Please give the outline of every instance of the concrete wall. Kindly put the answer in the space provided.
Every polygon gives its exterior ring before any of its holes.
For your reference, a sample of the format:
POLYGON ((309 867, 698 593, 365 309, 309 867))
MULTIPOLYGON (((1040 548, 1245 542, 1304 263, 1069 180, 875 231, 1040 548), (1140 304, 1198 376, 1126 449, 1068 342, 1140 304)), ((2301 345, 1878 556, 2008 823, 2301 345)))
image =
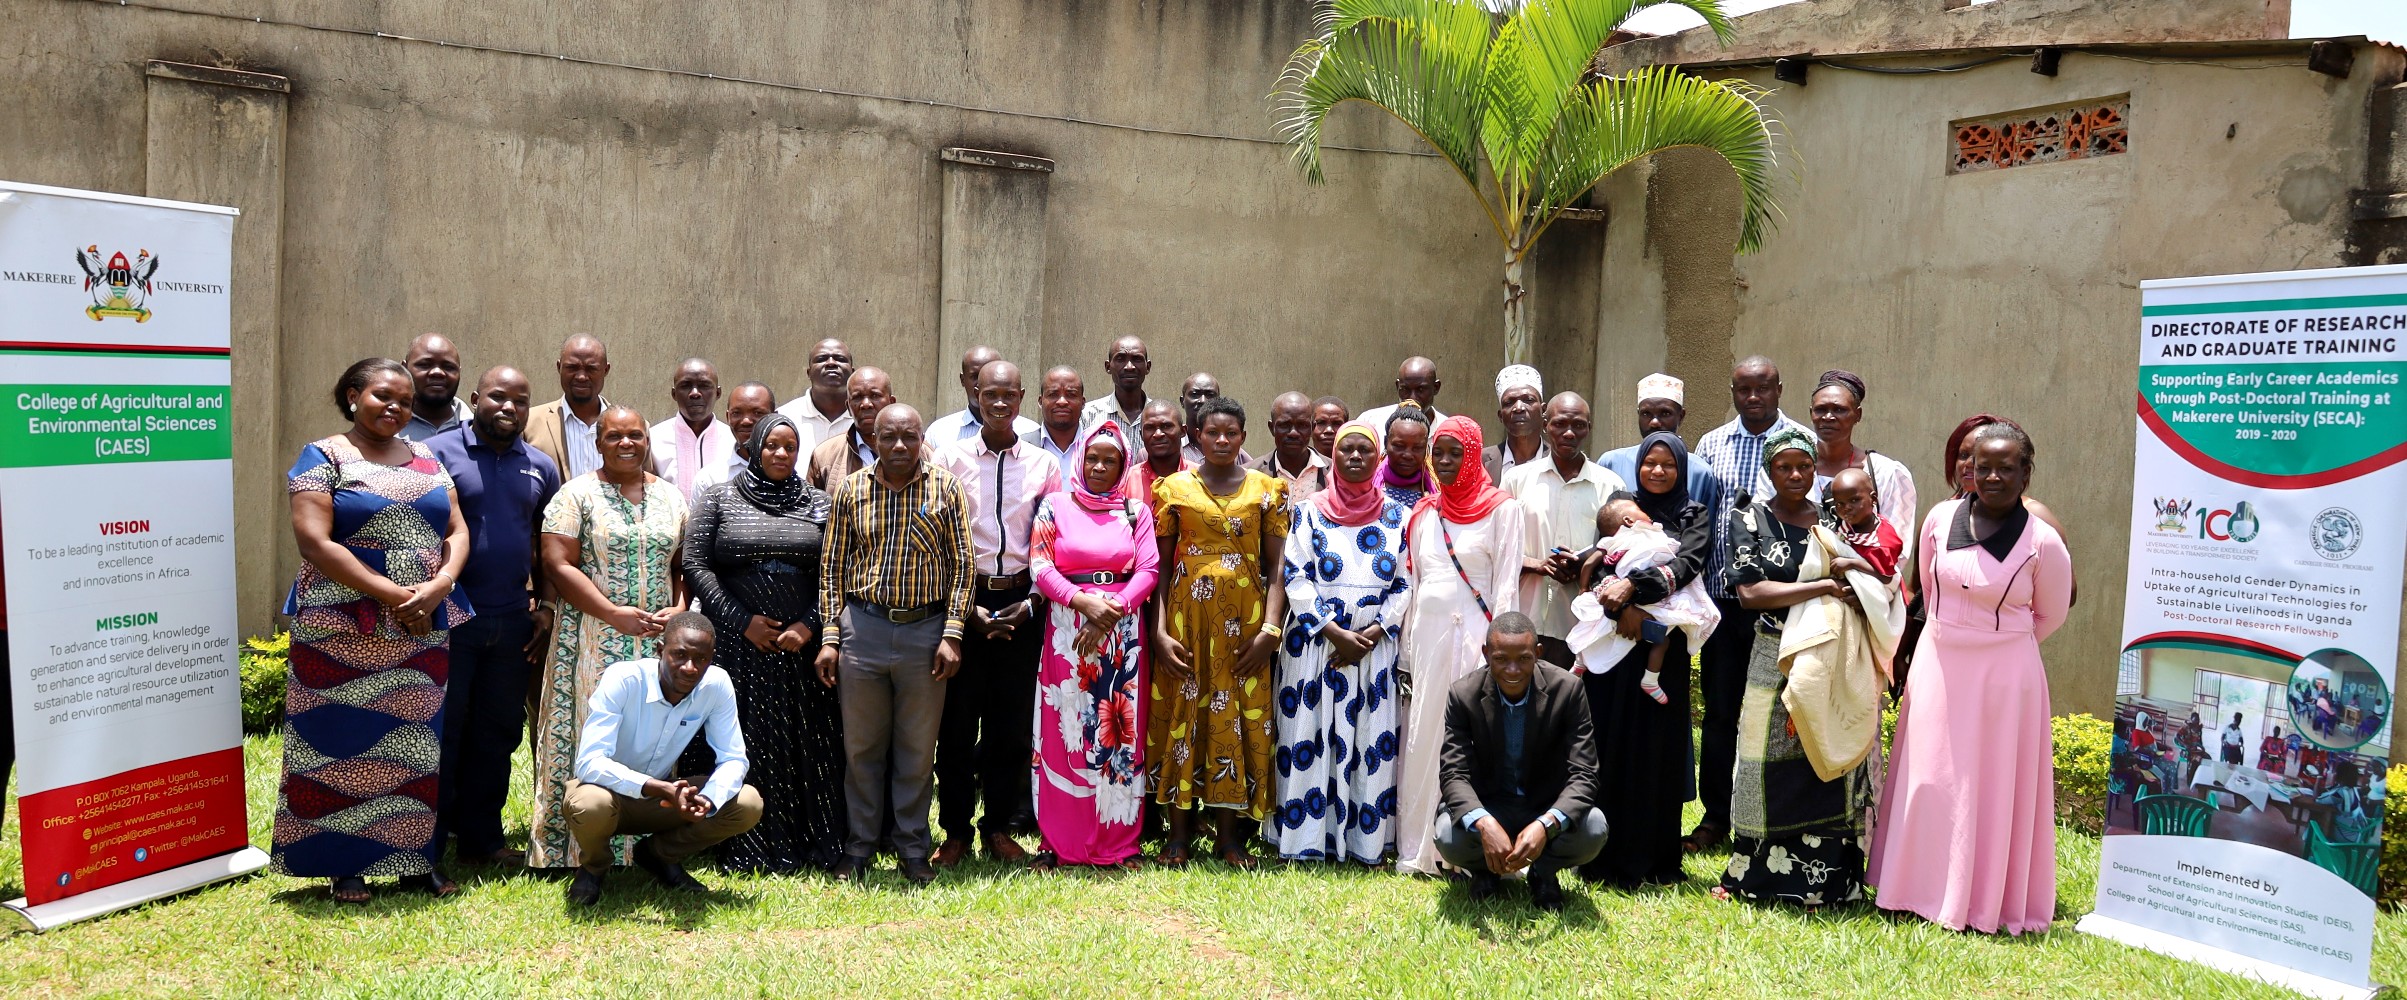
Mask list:
MULTIPOLYGON (((2106 713, 2111 702, 2126 558, 2140 279, 2344 265, 2351 187, 2366 173, 2368 93, 2400 76, 2397 50, 2361 47, 2353 75, 2342 81, 2304 69, 2304 54, 2183 62, 2068 51, 2057 78, 2032 74, 2021 59, 1954 74, 1878 75, 1815 65, 1804 88, 1776 84, 1767 68, 1739 71, 1750 82, 1777 89, 1768 100, 1786 124, 1797 181, 1782 197, 1785 220, 1760 253, 1738 259, 1726 277, 1709 265, 1726 231, 1696 223, 1693 202, 1667 197, 1662 165, 1652 194, 1628 184, 1607 191, 1615 220, 1647 217, 1648 245, 1614 242, 1606 264, 1612 288, 1662 284, 1661 332, 1669 355, 1692 366, 1762 352, 1783 365, 1787 413, 1802 420, 1817 373, 1838 366, 1861 372, 1871 387, 1857 441, 1908 463, 1926 507, 1946 495, 1938 452, 1956 421, 1982 410, 2013 416, 2034 435, 2040 458, 2033 491, 2066 520, 2082 595, 2069 624, 2046 648, 2057 709, 2106 713), (1952 120, 2129 94, 2129 153, 1950 176, 1952 120), (1736 294, 1728 319, 1710 305, 1736 294)), ((1692 433, 1730 416, 1720 372, 1688 375, 1692 433)), ((1697 184, 1716 183, 1713 164, 1687 167, 1697 184)), ((1721 218, 1735 217, 1735 187, 1719 196, 1721 218)))
POLYGON ((277 185, 209 180, 228 199, 283 199, 245 205, 239 246, 275 227, 276 310, 237 339, 237 370, 269 382, 249 391, 237 424, 244 545, 281 545, 283 557, 244 572, 244 627, 259 628, 293 566, 278 474, 301 443, 338 428, 324 392, 343 365, 366 354, 399 354, 412 334, 439 329, 463 343, 470 373, 504 361, 533 369, 542 399, 556 346, 569 332, 594 331, 612 347, 611 396, 662 414, 670 365, 689 353, 712 356, 730 381, 756 377, 796 393, 809 346, 823 335, 850 339, 859 361, 889 368, 906 400, 946 411, 960 404, 940 344, 947 146, 1053 159, 1043 182, 1041 356, 1022 362, 1079 364, 1100 391, 1100 362, 1112 337, 1138 332, 1153 344, 1158 395, 1198 368, 1216 372, 1229 392, 1257 406, 1287 388, 1388 402, 1394 362, 1411 352, 1432 355, 1453 383, 1440 405, 1486 417, 1501 337, 1494 236, 1451 172, 1383 114, 1344 110, 1332 140, 1376 150, 1329 153, 1331 184, 1305 184, 1271 138, 1277 72, 1312 25, 1307 1, 817 0, 741 9, 639 3, 190 0, 191 14, 80 0, 0 0, 0 178, 132 193, 155 187, 145 168, 205 131, 162 124, 144 82, 149 60, 243 67, 285 76, 277 185), (256 373, 241 358, 279 359, 256 373))

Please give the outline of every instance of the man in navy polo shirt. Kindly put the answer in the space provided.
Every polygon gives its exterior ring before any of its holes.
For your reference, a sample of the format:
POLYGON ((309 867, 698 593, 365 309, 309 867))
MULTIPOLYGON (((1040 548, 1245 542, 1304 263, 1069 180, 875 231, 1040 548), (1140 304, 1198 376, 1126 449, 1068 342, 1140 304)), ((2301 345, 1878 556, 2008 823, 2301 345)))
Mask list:
POLYGON ((502 365, 486 371, 475 388, 471 420, 423 441, 448 471, 469 532, 471 549, 458 583, 479 614, 450 632, 450 671, 445 700, 438 796, 437 852, 446 833, 458 835, 456 857, 464 862, 517 865, 524 858, 505 841, 500 815, 507 797, 511 761, 526 723, 526 699, 533 665, 541 662, 553 626, 549 589, 533 559, 543 512, 562 482, 554 460, 521 439, 530 405, 530 382, 516 369, 502 365))

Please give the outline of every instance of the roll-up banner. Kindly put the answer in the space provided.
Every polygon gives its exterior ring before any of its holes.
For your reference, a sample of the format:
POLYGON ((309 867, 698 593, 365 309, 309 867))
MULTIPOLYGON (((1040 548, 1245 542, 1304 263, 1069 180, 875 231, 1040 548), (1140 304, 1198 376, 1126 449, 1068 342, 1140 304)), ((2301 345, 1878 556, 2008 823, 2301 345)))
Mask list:
POLYGON ((41 931, 260 868, 267 858, 248 844, 235 612, 229 344, 232 209, 0 182, 0 524, 25 897, 7 904, 41 931))
POLYGON ((2391 266, 2143 281, 2134 492, 2110 783, 2096 907, 2080 929, 2326 997, 2368 997, 2377 869, 2386 804, 2407 513, 2407 267, 2391 266))

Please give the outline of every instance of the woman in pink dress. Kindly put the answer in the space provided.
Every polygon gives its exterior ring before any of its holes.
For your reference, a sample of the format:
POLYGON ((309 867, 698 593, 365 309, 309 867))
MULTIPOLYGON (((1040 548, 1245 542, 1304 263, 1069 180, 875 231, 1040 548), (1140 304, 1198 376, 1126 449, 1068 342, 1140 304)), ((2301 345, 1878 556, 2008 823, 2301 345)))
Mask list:
POLYGON ((1065 487, 1039 503, 1032 532, 1031 567, 1035 585, 1047 600, 1035 722, 1034 803, 1043 849, 1031 865, 1042 870, 1061 865, 1134 866, 1144 787, 1145 669, 1141 611, 1156 582, 1159 556, 1150 506, 1130 493, 1120 424, 1107 419, 1084 432, 1072 452, 1079 466, 1064 470, 1065 487))
POLYGON ((2071 597, 2071 560, 2060 534, 2022 503, 2035 454, 2029 438, 2013 424, 1992 422, 1972 434, 1972 493, 1937 505, 1924 521, 1918 553, 1928 617, 1901 702, 1889 777, 1875 828, 1869 874, 1883 909, 1913 912, 1951 929, 2015 933, 2047 929, 2055 908, 2055 828, 2049 692, 2038 643, 2062 625, 2071 597))

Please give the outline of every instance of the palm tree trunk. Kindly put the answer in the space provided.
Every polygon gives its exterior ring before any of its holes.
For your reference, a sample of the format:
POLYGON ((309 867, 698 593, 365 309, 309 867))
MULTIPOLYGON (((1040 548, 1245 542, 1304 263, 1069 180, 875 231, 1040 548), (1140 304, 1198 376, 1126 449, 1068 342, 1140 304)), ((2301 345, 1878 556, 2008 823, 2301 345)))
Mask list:
POLYGON ((1525 255, 1514 248, 1509 249, 1505 263, 1504 290, 1504 331, 1505 363, 1510 364, 1534 364, 1529 291, 1524 279, 1525 255))

